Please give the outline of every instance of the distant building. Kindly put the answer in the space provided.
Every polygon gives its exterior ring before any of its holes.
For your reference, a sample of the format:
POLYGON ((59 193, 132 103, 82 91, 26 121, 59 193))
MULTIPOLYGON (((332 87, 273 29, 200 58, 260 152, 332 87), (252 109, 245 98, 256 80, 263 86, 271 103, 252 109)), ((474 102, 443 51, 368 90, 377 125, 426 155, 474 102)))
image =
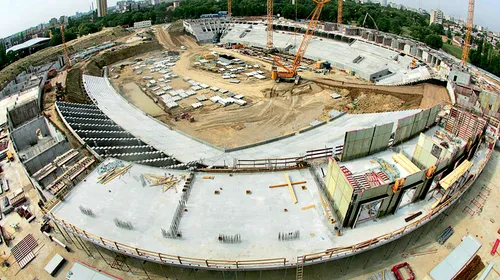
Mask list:
POLYGON ((152 21, 150 20, 146 20, 148 21, 135 22, 134 24, 134 28, 138 29, 141 28, 145 28, 153 26, 152 25, 152 21))
POLYGON ((151 4, 153 5, 157 5, 160 4, 160 0, 151 0, 151 4))
POLYGON ((180 6, 180 4, 179 0, 175 0, 173 1, 174 5, 174 9, 180 6))
POLYGON ((133 11, 138 9, 138 3, 132 0, 127 0, 125 1, 118 1, 115 7, 115 11, 117 12, 124 13, 128 11, 133 11))
POLYGON ((107 0, 96 0, 97 4, 97 15, 98 17, 102 17, 106 16, 107 12, 107 0))
POLYGON ((59 21, 55 18, 53 18, 49 21, 49 25, 52 26, 57 24, 58 22, 59 21))
POLYGON ((430 24, 434 24, 432 23, 439 24, 443 24, 443 18, 444 16, 442 11, 438 9, 436 10, 431 10, 430 17, 430 24))

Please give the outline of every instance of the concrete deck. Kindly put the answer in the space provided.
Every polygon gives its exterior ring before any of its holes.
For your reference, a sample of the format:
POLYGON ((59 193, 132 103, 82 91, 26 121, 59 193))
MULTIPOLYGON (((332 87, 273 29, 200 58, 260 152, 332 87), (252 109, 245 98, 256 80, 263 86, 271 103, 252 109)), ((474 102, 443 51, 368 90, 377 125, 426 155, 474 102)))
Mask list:
POLYGON ((315 129, 278 141, 236 151, 226 152, 222 149, 196 140, 170 128, 166 125, 148 116, 139 109, 125 100, 110 84, 105 78, 84 75, 84 79, 87 92, 103 112, 116 123, 135 136, 156 149, 174 157, 184 163, 199 160, 208 165, 231 165, 235 159, 256 159, 293 157, 304 155, 308 150, 321 149, 327 147, 334 147, 343 143, 345 132, 393 122, 421 111, 415 110, 355 115, 348 114, 315 129))
MULTIPOLYGON (((183 181, 177 186, 179 193, 172 189, 163 193, 160 187, 142 186, 139 176, 146 173, 160 175, 168 173, 179 176, 182 172, 174 170, 167 170, 135 164, 127 173, 105 185, 97 184, 97 169, 71 191, 69 195, 51 211, 54 215, 91 233, 126 244, 140 248, 177 255, 213 259, 245 259, 279 257, 293 258, 298 254, 324 249, 332 244, 333 237, 324 215, 317 187, 312 176, 308 170, 292 171, 288 173, 292 181, 307 181, 307 189, 303 191, 300 184, 294 187, 298 202, 294 205, 288 187, 269 189, 269 185, 287 183, 283 172, 240 174, 218 174, 196 173, 190 197, 185 208, 189 210, 183 214, 180 223, 181 239, 167 239, 162 236, 161 229, 168 229, 182 192, 183 181), (218 241, 219 234, 233 235, 240 234, 242 242, 238 244, 225 244, 218 241), (300 230, 300 239, 293 241, 278 241, 278 232, 291 232, 300 230), (129 230, 117 227, 112 220, 116 218, 133 223, 134 230, 129 230), (80 205, 93 211, 97 215, 93 218, 83 214, 79 209, 80 205), (316 205, 313 209, 301 210, 301 206, 316 205), (214 180, 201 178, 206 175, 215 176, 214 180), (219 191, 219 195, 214 194, 215 189, 219 191), (246 194, 246 190, 250 190, 252 194, 246 194)), ((111 162, 108 158, 104 163, 111 162)))
MULTIPOLYGON (((135 164, 127 173, 105 185, 97 184, 97 169, 71 191, 64 201, 55 206, 51 211, 55 216, 88 232, 120 243, 157 252, 194 258, 228 260, 260 259, 282 257, 293 260, 300 255, 338 247, 349 246, 383 235, 401 228, 413 222, 405 222, 405 218, 418 211, 422 211, 422 218, 432 211, 431 207, 435 200, 428 198, 400 209, 393 215, 362 223, 353 229, 344 229, 342 236, 336 236, 323 211, 317 187, 312 175, 307 169, 288 172, 292 181, 306 180, 307 189, 303 191, 300 185, 294 187, 298 200, 298 204, 293 204, 288 187, 269 189, 268 185, 285 183, 284 172, 253 173, 247 174, 196 173, 193 181, 191 195, 186 205, 188 211, 184 213, 180 221, 181 239, 165 239, 161 233, 161 228, 168 229, 177 201, 182 194, 171 190, 162 194, 160 187, 143 187, 139 179, 140 175, 146 173, 161 175, 167 173, 179 175, 179 171, 154 168, 135 164), (218 234, 234 235, 239 233, 243 242, 235 244, 218 243, 218 234), (278 241, 278 232, 288 232, 300 230, 300 239, 291 241, 278 241), (133 224, 134 230, 129 230, 117 227, 113 221, 114 217, 133 224), (93 218, 82 214, 79 205, 91 209, 97 215, 93 218), (305 210, 300 208, 315 203, 315 208, 305 210), (214 180, 201 178, 206 175, 214 176, 214 180), (245 190, 250 190, 253 194, 247 195, 245 190), (219 191, 219 195, 214 194, 215 189, 219 191)), ((475 156, 471 174, 476 174, 486 157, 487 151, 484 147, 475 156)))

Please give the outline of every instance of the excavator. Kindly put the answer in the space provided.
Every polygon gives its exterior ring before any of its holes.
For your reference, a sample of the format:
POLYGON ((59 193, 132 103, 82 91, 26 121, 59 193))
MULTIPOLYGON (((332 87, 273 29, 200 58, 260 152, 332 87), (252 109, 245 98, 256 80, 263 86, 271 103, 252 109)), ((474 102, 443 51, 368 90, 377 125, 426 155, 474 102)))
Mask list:
POLYGON ((303 39, 292 64, 286 67, 279 57, 276 56, 272 58, 274 62, 272 67, 272 71, 271 78, 277 82, 283 81, 288 82, 293 82, 297 85, 300 81, 300 76, 296 73, 301 63, 310 42, 313 34, 318 24, 319 19, 321 12, 323 8, 326 3, 330 2, 330 0, 312 0, 317 4, 309 22, 308 27, 304 35, 303 39), (278 66, 284 69, 284 71, 278 71, 278 66))

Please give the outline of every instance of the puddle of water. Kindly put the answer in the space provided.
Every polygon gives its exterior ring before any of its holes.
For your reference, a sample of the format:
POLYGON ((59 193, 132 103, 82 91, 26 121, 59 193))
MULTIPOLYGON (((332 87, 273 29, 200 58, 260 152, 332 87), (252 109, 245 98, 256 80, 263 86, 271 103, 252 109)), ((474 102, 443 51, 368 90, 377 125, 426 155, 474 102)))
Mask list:
POLYGON ((152 116, 156 116, 161 115, 165 113, 150 97, 145 94, 137 84, 131 82, 123 85, 121 93, 126 99, 144 112, 152 116))

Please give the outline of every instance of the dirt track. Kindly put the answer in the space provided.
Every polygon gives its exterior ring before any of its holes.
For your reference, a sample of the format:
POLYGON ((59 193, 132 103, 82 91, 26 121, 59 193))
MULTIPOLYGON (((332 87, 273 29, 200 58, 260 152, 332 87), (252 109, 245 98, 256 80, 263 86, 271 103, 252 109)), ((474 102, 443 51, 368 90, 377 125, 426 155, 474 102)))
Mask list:
MULTIPOLYGON (((309 126, 313 120, 328 120, 328 112, 332 110, 345 110, 347 106, 351 106, 350 113, 366 113, 403 110, 418 108, 428 108, 442 102, 448 102, 448 95, 445 88, 427 84, 400 87, 376 86, 365 81, 360 81, 340 71, 334 71, 326 76, 307 71, 301 73, 305 80, 297 87, 292 84, 282 83, 277 84, 269 78, 262 81, 240 75, 241 84, 232 84, 227 80, 223 80, 219 74, 203 70, 193 66, 196 57, 212 51, 229 54, 241 59, 248 64, 259 64, 267 77, 270 76, 271 64, 259 57, 252 57, 230 50, 215 48, 210 45, 199 46, 191 36, 176 34, 172 36, 161 27, 156 27, 156 36, 164 48, 178 51, 181 45, 188 48, 181 53, 181 58, 172 69, 179 77, 189 77, 196 81, 244 95, 248 105, 241 107, 234 105, 222 107, 209 101, 204 102, 204 108, 193 110, 191 104, 197 102, 194 96, 179 101, 180 108, 171 111, 167 114, 159 114, 156 107, 143 98, 152 99, 152 95, 148 96, 141 89, 142 83, 130 68, 121 72, 121 78, 113 81, 117 87, 122 89, 125 96, 143 110, 175 128, 207 141, 223 147, 234 147, 252 143, 286 134, 309 126), (193 124, 183 120, 176 122, 172 118, 183 112, 189 112, 196 120, 193 124), (329 96, 334 92, 341 94, 343 98, 335 100, 329 96), (130 82, 139 83, 139 87, 130 86, 130 82)), ((180 79, 175 79, 169 84, 175 88, 186 88, 190 86, 180 79)), ((198 93, 210 97, 215 94, 209 90, 203 90, 198 93)), ((142 58, 161 55, 158 53, 147 53, 142 58)), ((156 72, 150 76, 156 77, 156 72)))

